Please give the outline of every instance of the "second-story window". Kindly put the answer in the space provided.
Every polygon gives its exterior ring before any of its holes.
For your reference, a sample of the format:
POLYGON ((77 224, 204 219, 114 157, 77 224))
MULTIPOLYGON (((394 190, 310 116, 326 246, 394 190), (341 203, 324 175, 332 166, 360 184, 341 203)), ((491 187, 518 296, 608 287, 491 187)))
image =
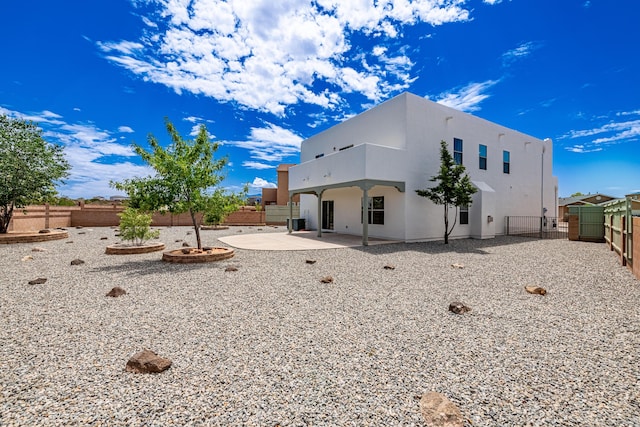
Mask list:
POLYGON ((487 146, 485 145, 480 144, 479 147, 479 169, 483 170, 487 170, 487 146))
POLYGON ((454 148, 453 152, 454 162, 458 165, 462 165, 463 163, 463 141, 462 139, 454 138, 454 148))
POLYGON ((508 174, 510 174, 510 152, 505 150, 504 152, 503 150, 503 173, 508 174))

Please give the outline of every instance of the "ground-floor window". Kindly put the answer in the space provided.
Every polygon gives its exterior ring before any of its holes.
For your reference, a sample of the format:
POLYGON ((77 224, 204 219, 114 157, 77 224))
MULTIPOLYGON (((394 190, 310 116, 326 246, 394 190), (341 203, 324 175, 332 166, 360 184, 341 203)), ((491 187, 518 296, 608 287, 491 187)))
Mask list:
MULTIPOLYGON (((384 225, 384 196, 377 196, 369 198, 368 202, 368 223, 373 224, 384 225)), ((361 223, 363 217, 361 212, 361 223)))
POLYGON ((468 205, 464 205, 459 207, 459 215, 460 213, 459 223, 462 225, 469 224, 469 209, 468 205))

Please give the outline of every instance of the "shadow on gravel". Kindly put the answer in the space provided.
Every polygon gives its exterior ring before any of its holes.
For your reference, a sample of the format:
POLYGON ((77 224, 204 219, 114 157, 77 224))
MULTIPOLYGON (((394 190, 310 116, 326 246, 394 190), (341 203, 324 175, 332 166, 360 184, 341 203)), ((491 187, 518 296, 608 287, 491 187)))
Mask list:
POLYGON ((494 247, 527 243, 538 239, 510 236, 500 236, 492 239, 458 239, 450 240, 449 244, 445 244, 441 241, 406 243, 395 243, 365 247, 361 246, 352 248, 353 249, 373 254, 389 254, 406 251, 420 252, 426 254, 463 253, 487 255, 491 254, 486 249, 494 247))
POLYGON ((157 260, 150 260, 128 261, 123 263, 100 267, 96 267, 91 270, 95 272, 122 273, 131 276, 142 276, 156 274, 164 274, 176 272, 192 271, 216 268, 223 268, 227 266, 227 262, 222 261, 211 263, 177 264, 165 262, 159 259, 157 260))

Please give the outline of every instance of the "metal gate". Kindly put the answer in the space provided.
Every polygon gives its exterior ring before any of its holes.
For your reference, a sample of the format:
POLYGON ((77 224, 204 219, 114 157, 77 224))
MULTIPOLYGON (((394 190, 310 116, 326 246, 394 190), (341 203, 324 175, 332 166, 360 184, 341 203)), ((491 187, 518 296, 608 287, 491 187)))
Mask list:
POLYGON ((505 235, 537 238, 544 239, 567 239, 567 228, 566 223, 560 223, 556 217, 522 216, 505 216, 505 235))

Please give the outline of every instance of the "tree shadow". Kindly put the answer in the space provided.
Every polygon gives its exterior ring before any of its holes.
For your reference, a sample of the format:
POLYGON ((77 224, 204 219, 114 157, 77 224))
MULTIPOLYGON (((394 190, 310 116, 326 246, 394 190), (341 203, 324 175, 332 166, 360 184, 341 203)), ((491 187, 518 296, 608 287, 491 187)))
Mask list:
POLYGON ((418 252, 428 254, 440 254, 453 252, 454 253, 489 255, 488 249, 494 247, 521 244, 537 240, 539 239, 514 236, 498 236, 491 239, 451 239, 447 245, 442 241, 416 242, 411 242, 407 243, 403 242, 381 244, 366 246, 353 247, 353 249, 373 254, 392 254, 407 251, 418 252))
POLYGON ((196 271, 215 268, 222 268, 227 266, 230 259, 205 263, 197 263, 185 264, 165 262, 160 259, 155 259, 151 260, 144 260, 128 261, 118 264, 114 264, 106 266, 92 268, 93 272, 119 273, 129 276, 144 276, 158 274, 169 274, 187 271, 196 271))

